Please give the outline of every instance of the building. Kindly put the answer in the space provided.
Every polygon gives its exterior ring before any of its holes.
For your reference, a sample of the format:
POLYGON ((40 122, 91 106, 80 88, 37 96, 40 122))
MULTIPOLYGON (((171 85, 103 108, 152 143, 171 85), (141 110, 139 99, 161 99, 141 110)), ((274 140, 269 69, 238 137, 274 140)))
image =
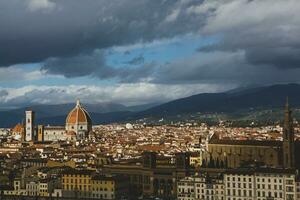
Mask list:
POLYGON ((62 182, 63 196, 66 197, 91 198, 92 197, 91 192, 91 181, 94 171, 90 170, 75 170, 69 169, 62 173, 62 182))
POLYGON ((38 196, 39 194, 39 183, 36 181, 31 181, 27 183, 26 186, 26 193, 30 196, 38 196))
POLYGON ((16 178, 13 182, 13 188, 4 191, 5 196, 6 195, 21 196, 27 196, 46 197, 51 196, 53 192, 58 191, 54 189, 60 187, 60 179, 55 178, 51 179, 50 178, 46 179, 42 179, 34 178, 31 180, 27 180, 21 179, 23 180, 17 179, 16 178), (23 182, 26 181, 24 187, 22 187, 22 182, 23 182))
POLYGON ((283 166, 286 168, 294 168, 295 166, 295 148, 294 135, 293 120, 291 116, 291 109, 290 111, 288 100, 287 100, 285 112, 285 117, 283 129, 283 166))
POLYGON ((63 141, 67 140, 67 136, 66 134, 65 127, 61 126, 47 126, 43 128, 43 133, 44 131, 43 137, 44 141, 63 141))
POLYGON ((91 170, 80 170, 70 169, 63 172, 62 177, 62 181, 63 191, 62 196, 72 198, 85 198, 108 199, 106 200, 115 199, 120 199, 121 195, 122 196, 128 193, 128 179, 122 176, 111 176, 96 174, 96 172, 91 170))
POLYGON ((159 157, 156 152, 150 152, 148 151, 143 153, 142 157, 138 160, 133 160, 126 162, 114 163, 102 166, 102 172, 105 174, 120 175, 124 175, 128 177, 130 188, 130 193, 137 196, 141 195, 148 196, 155 196, 165 198, 175 198, 177 193, 177 181, 191 174, 194 174, 195 170, 190 164, 190 153, 186 152, 185 153, 181 152, 176 154, 173 158, 168 158, 168 160, 164 157, 159 157))
POLYGON ((218 163, 223 166, 229 168, 237 168, 253 164, 265 165, 271 167, 288 168, 292 168, 296 167, 300 165, 300 160, 295 158, 295 149, 300 149, 300 143, 294 141, 294 136, 293 121, 291 115, 291 111, 287 102, 285 110, 284 124, 283 129, 283 141, 273 140, 266 140, 262 141, 258 140, 226 140, 220 139, 218 135, 214 134, 210 139, 207 145, 207 152, 204 158, 203 162, 208 166, 209 164, 214 166, 218 163))
POLYGON ((26 116, 25 129, 25 141, 32 141, 34 138, 34 115, 35 115, 33 111, 29 110, 30 111, 25 111, 26 116))
POLYGON ((196 199, 195 190, 195 184, 196 186, 198 182, 199 184, 201 180, 200 178, 192 177, 185 177, 184 179, 180 180, 177 184, 177 199, 180 200, 185 200, 196 199))
POLYGON ((91 118, 89 114, 81 105, 79 100, 77 100, 76 107, 71 110, 66 119, 66 121, 65 130, 68 132, 73 132, 76 134, 76 138, 78 139, 82 139, 88 136, 88 135, 92 129, 92 122, 91 118))
POLYGON ((128 195, 128 180, 123 176, 115 176, 99 175, 95 175, 97 176, 92 177, 92 181, 91 185, 92 189, 92 198, 102 199, 106 199, 110 200, 115 199, 121 199, 121 197, 126 195, 127 193, 128 195))
MULTIPOLYGON (((73 141, 77 139, 78 140, 86 138, 91 131, 92 129, 92 122, 91 118, 89 114, 83 107, 78 100, 76 105, 70 112, 67 116, 65 126, 50 126, 38 125, 37 132, 37 141, 42 142, 48 142, 55 141, 53 142, 71 140, 73 141)), ((28 116, 26 113, 26 117, 30 118, 30 113, 28 113, 28 116)), ((27 122, 31 121, 33 120, 27 120, 29 121, 27 122)), ((32 124, 31 124, 32 127, 34 125, 32 124)))
POLYGON ((44 125, 38 125, 37 141, 39 142, 43 142, 44 140, 44 125))
POLYGON ((239 169, 225 170, 218 175, 210 174, 204 171, 194 176, 184 178, 178 182, 177 195, 178 200, 192 200, 196 199, 218 200, 269 200, 292 200, 297 199, 296 196, 297 192, 296 187, 297 183, 296 182, 297 176, 295 170, 287 169, 270 169, 272 168, 248 169, 239 169))
POLYGON ((263 169, 261 170, 256 170, 252 171, 247 170, 243 171, 234 171, 228 172, 224 174, 224 178, 226 198, 227 200, 235 198, 264 200, 263 199, 289 200, 296 199, 296 192, 295 188, 296 174, 294 170, 268 169, 263 169))
POLYGON ((299 177, 297 177, 296 182, 296 199, 300 199, 300 182, 299 177))
POLYGON ((192 152, 190 156, 190 165, 193 166, 198 167, 202 165, 202 161, 201 152, 197 152, 199 151, 195 152, 192 152))
POLYGON ((282 141, 269 141, 247 140, 220 140, 216 134, 210 140, 207 147, 207 154, 205 159, 203 162, 209 167, 208 165, 215 166, 219 163, 225 167, 230 168, 238 168, 244 165, 252 163, 259 163, 270 166, 275 167, 282 166, 282 141))
POLYGON ((177 199, 180 200, 204 199, 211 200, 224 200, 224 187, 223 176, 219 175, 212 177, 208 176, 205 172, 205 174, 193 176, 191 177, 186 177, 178 182, 177 185, 177 199))
POLYGON ((24 140, 24 126, 20 123, 18 123, 12 130, 12 136, 15 138, 13 139, 20 140, 24 140))

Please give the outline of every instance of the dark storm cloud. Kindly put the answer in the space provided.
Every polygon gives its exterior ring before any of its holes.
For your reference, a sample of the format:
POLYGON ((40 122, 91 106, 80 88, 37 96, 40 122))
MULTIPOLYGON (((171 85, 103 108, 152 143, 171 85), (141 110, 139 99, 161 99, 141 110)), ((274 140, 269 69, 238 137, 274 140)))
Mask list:
POLYGON ((113 66, 107 66, 105 59, 105 52, 101 50, 96 50, 90 54, 77 55, 73 57, 55 58, 50 58, 45 61, 44 66, 40 69, 44 72, 48 74, 62 74, 68 78, 85 76, 90 75, 88 76, 96 77, 102 79, 115 79, 121 82, 136 82, 144 80, 147 77, 153 74, 156 68, 156 64, 153 62, 142 64, 139 60, 144 57, 138 58, 140 57, 133 58, 135 63, 139 62, 139 63, 143 65, 136 67, 127 67, 117 68, 113 66))
POLYGON ((165 83, 169 84, 180 83, 216 83, 220 84, 233 83, 237 85, 266 84, 293 82, 299 82, 300 68, 300 43, 299 39, 300 33, 300 2, 295 0, 284 1, 276 0, 255 0, 251 1, 243 0, 227 1, 206 1, 200 6, 187 9, 194 14, 205 13, 207 15, 205 26, 201 27, 200 34, 205 35, 217 35, 219 41, 200 48, 194 55, 183 59, 173 61, 158 68, 158 72, 152 80, 157 83, 165 83))
POLYGON ((259 66, 248 63, 246 56, 245 51, 241 50, 240 51, 230 52, 219 51, 207 52, 199 52, 192 56, 163 65, 164 66, 157 67, 156 74, 151 81, 155 83, 166 84, 186 84, 199 83, 204 84, 204 83, 221 85, 226 84, 232 84, 238 86, 244 86, 256 84, 261 85, 279 83, 299 82, 300 68, 288 68, 284 70, 280 68, 269 65, 259 65, 259 66))
MULTIPOLYGON (((286 2, 279 0, 248 1, 244 0, 230 0, 218 1, 210 0, 195 4, 195 0, 183 6, 179 1, 175 3, 170 1, 161 2, 168 14, 161 14, 157 15, 160 20, 154 20, 141 14, 144 23, 132 23, 135 24, 143 24, 142 29, 137 28, 131 29, 136 31, 133 38, 138 38, 137 41, 141 38, 146 41, 155 38, 171 37, 178 34, 192 32, 198 30, 200 35, 218 35, 219 41, 200 49, 198 53, 185 59, 170 61, 170 63, 160 66, 154 63, 150 64, 145 63, 140 66, 135 68, 114 70, 109 67, 100 69, 110 69, 114 71, 103 72, 99 73, 99 69, 88 69, 92 75, 102 78, 118 77, 121 82, 136 82, 142 80, 146 80, 158 83, 208 83, 220 83, 233 82, 236 84, 262 84, 280 82, 298 81, 297 77, 299 73, 300 61, 300 43, 299 39, 300 33, 300 18, 299 14, 300 6, 300 2, 295 0, 290 0, 286 2), (139 34, 140 29, 146 31, 145 35, 139 34), (194 22, 196 18, 201 22, 194 22), (184 23, 190 23, 188 26, 184 23), (102 76, 103 73, 108 76, 102 76)), ((113 15, 120 16, 120 10, 113 15)), ((133 59, 133 63, 141 59, 133 59)), ((158 8, 152 10, 163 11, 158 8)), ((153 13, 149 16, 153 16, 156 14, 153 13)))
MULTIPOLYGON (((183 12, 185 8, 191 5, 197 5, 202 2, 198 0, 187 1, 163 0, 159 1, 147 0, 131 1, 133 0, 114 0, 110 1, 104 0, 11 0, 7 1, 0 1, 1 16, 0 19, 1 28, 0 35, 0 66, 7 66, 19 63, 41 62, 48 58, 57 57, 72 57, 79 55, 90 53, 96 48, 103 49, 114 46, 132 44, 138 42, 145 42, 157 39, 172 37, 178 35, 197 31, 203 21, 200 16, 196 16, 192 17, 183 12)), ((59 72, 56 68, 53 72, 59 72)))
POLYGON ((245 53, 245 59, 247 63, 254 65, 258 68, 268 65, 284 70, 288 68, 300 68, 300 43, 299 39, 300 33, 300 22, 299 18, 300 2, 296 0, 281 1, 279 0, 262 0, 264 1, 255 0, 251 1, 242 0, 238 1, 231 1, 223 5, 218 5, 212 15, 208 17, 206 26, 202 29, 202 33, 207 34, 213 34, 218 32, 222 35, 220 43, 212 45, 199 50, 208 52, 221 51, 229 52, 243 50, 245 53))
MULTIPOLYGON (((61 74, 66 77, 91 76, 103 79, 116 79, 120 82, 137 82, 142 81, 167 84, 178 83, 210 83, 259 84, 298 81, 300 65, 300 1, 296 0, 208 0, 204 1, 194 0, 141 0, 137 1, 129 0, 84 0, 11 0, 9 1, 0 1, 0 22, 1 26, 0 37, 0 66, 7 66, 18 63, 31 62, 44 62, 43 70, 50 74, 61 74), (203 37, 213 35, 218 37, 218 41, 201 48, 195 54, 180 60, 175 59, 167 64, 145 61, 143 57, 137 57, 127 62, 132 65, 126 69, 115 66, 108 66, 105 60, 107 48, 146 42, 179 36, 189 33, 203 37)), ((126 55, 131 53, 125 50, 126 55)))
POLYGON ((110 78, 115 76, 116 71, 112 68, 111 68, 106 65, 104 52, 100 50, 96 50, 92 53, 87 55, 88 54, 79 55, 70 57, 60 58, 50 58, 46 60, 44 65, 41 69, 50 74, 62 74, 66 77, 70 78, 73 77, 77 77, 95 74, 100 78, 110 78))
POLYGON ((273 48, 263 48, 265 47, 257 48, 248 48, 246 52, 246 58, 249 63, 256 65, 260 65, 262 64, 275 66, 282 69, 293 68, 300 68, 300 46, 295 48, 291 47, 287 47, 281 46, 283 47, 273 48))

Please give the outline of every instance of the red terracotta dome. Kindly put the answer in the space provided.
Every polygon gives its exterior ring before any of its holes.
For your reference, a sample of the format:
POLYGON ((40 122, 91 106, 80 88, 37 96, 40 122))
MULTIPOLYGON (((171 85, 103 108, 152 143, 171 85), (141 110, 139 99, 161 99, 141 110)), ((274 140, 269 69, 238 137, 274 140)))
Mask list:
POLYGON ((72 131, 68 131, 66 134, 69 136, 76 136, 76 132, 72 131))
POLYGON ((81 105, 78 99, 77 102, 76 107, 72 109, 70 113, 68 115, 66 119, 66 124, 79 124, 77 123, 84 124, 91 124, 91 119, 89 114, 81 105))
POLYGON ((19 133, 23 132, 24 128, 23 125, 22 126, 19 122, 13 129, 12 131, 18 133, 19 133))

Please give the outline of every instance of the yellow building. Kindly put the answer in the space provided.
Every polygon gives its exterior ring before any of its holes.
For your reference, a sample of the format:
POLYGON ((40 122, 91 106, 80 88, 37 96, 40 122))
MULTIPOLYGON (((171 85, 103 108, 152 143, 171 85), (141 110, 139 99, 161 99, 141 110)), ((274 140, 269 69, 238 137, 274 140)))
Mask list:
POLYGON ((38 135, 37 133, 38 137, 38 141, 40 142, 43 142, 44 140, 44 126, 42 125, 38 125, 38 135))
POLYGON ((92 174, 95 172, 91 170, 74 170, 70 169, 66 171, 65 171, 62 176, 62 184, 64 193, 63 195, 67 197, 73 197, 86 198, 90 198, 91 196, 91 184, 92 174))
POLYGON ((92 178, 92 198, 112 200, 110 199, 118 199, 127 192, 127 186, 128 184, 125 178, 120 176, 113 176, 97 175, 92 178))
POLYGON ((196 167, 198 167, 202 165, 202 160, 201 153, 199 152, 192 152, 190 155, 190 165, 196 167))
POLYGON ((76 170, 71 170, 65 171, 62 175, 63 196, 72 198, 89 198, 106 199, 108 200, 113 199, 117 199, 126 193, 128 185, 127 181, 124 177, 118 176, 114 176, 96 175, 94 171, 90 170, 76 170))
POLYGON ((76 165, 75 161, 70 160, 70 161, 65 162, 61 162, 50 160, 48 160, 47 163, 47 167, 68 167, 75 168, 76 166, 76 165))

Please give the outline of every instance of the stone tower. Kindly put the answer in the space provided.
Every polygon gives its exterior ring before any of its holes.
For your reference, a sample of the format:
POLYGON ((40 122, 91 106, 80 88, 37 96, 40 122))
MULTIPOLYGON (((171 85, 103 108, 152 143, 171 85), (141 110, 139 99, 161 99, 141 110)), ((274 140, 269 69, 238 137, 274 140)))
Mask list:
POLYGON ((26 116, 25 129, 26 127, 25 132, 25 141, 32 141, 34 136, 34 112, 30 110, 26 111, 25 112, 26 116))
POLYGON ((294 137, 293 120, 291 116, 291 111, 289 107, 288 97, 286 103, 284 120, 283 131, 283 167, 286 168, 294 168, 295 164, 295 158, 294 141, 294 137))

